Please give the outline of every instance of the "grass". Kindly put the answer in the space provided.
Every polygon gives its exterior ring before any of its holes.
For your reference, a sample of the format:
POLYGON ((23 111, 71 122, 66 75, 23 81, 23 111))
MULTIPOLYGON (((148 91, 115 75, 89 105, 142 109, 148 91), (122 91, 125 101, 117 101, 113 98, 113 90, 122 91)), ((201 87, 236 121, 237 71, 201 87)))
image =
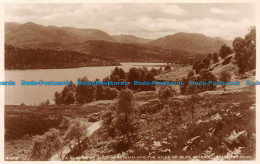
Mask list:
MULTIPOLYGON (((255 159, 255 130, 256 126, 255 117, 255 108, 252 108, 256 102, 256 95, 254 86, 249 87, 244 87, 239 90, 231 92, 221 90, 201 93, 199 100, 195 105, 195 112, 193 122, 191 119, 190 107, 188 101, 188 96, 177 96, 161 102, 157 99, 151 100, 144 104, 138 102, 138 106, 139 113, 136 117, 136 122, 137 128, 132 139, 132 144, 128 150, 120 153, 115 150, 113 145, 117 143, 118 137, 112 138, 104 134, 102 127, 90 137, 90 144, 88 149, 86 149, 83 155, 94 156, 104 156, 113 157, 114 153, 124 156, 133 156, 128 160, 149 160, 147 159, 136 158, 139 156, 156 156, 150 160, 189 160, 195 156, 205 156, 207 154, 206 158, 201 160, 209 160, 218 155, 223 156, 236 153, 249 157, 246 159, 238 157, 234 159, 227 158, 224 160, 251 160, 255 159), (180 115, 171 112, 165 115, 163 109, 168 106, 174 111, 182 110, 182 114, 180 115), (181 106, 177 107, 171 104, 176 100, 184 102, 181 106), (169 159, 164 157, 169 157, 176 156, 176 159, 169 159), (235 140, 228 141, 232 136, 235 140), (181 156, 187 156, 187 158, 181 158, 181 156)), ((94 160, 100 160, 97 158, 94 160)))

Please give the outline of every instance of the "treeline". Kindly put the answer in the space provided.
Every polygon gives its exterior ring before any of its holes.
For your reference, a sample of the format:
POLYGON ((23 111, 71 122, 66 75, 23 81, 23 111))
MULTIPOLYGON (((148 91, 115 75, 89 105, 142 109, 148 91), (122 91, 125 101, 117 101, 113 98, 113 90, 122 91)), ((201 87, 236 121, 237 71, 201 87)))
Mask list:
POLYGON ((35 49, 29 48, 27 49, 15 47, 11 45, 5 45, 5 69, 51 69, 72 68, 92 66, 120 65, 115 60, 104 57, 87 55, 86 54, 73 51, 64 50, 60 51, 47 49, 35 49))
POLYGON ((245 72, 249 70, 252 70, 256 68, 256 28, 254 27, 252 27, 251 32, 246 35, 244 39, 243 39, 240 37, 235 38, 233 42, 233 50, 235 53, 235 59, 236 63, 239 68, 239 72, 241 75, 245 72))
POLYGON ((122 43, 111 42, 99 40, 90 40, 92 41, 87 41, 84 43, 71 45, 69 46, 63 47, 64 49, 76 51, 88 54, 88 55, 108 57, 122 62, 174 62, 189 63, 193 61, 195 59, 201 59, 201 57, 205 55, 204 54, 200 54, 183 50, 177 49, 164 49, 156 47, 141 45, 122 43), (193 58, 191 58, 191 55, 193 55, 193 58))
MULTIPOLYGON (((195 61, 193 64, 192 71, 184 78, 181 80, 185 83, 181 87, 181 94, 194 94, 208 90, 212 90, 216 89, 216 86, 210 85, 202 86, 190 85, 188 81, 215 81, 219 80, 227 83, 231 78, 231 74, 224 69, 220 74, 219 79, 211 72, 215 68, 211 68, 212 63, 216 66, 220 64, 225 65, 231 63, 232 56, 229 56, 230 54, 235 53, 235 58, 234 56, 233 62, 239 69, 238 74, 243 75, 247 71, 252 70, 256 68, 256 30, 254 26, 247 35, 243 39, 239 37, 233 40, 233 48, 229 47, 225 44, 219 49, 219 53, 209 54, 201 60, 195 61), (223 59, 223 63, 219 63, 219 56, 223 59)), ((225 89, 225 86, 222 87, 225 89)))
MULTIPOLYGON (((65 86, 61 92, 55 92, 54 98, 55 104, 75 104, 73 103, 80 104, 89 103, 94 101, 101 100, 111 100, 116 98, 118 93, 122 89, 128 88, 135 91, 146 91, 155 90, 155 87, 151 85, 134 85, 134 81, 142 81, 151 82, 155 80, 154 76, 156 76, 160 71, 161 73, 161 69, 155 70, 157 69, 153 68, 149 70, 145 67, 141 68, 137 68, 133 67, 127 73, 121 68, 116 67, 111 73, 110 76, 106 77, 101 81, 105 82, 109 81, 116 82, 121 82, 123 81, 128 82, 128 85, 111 85, 107 86, 99 85, 77 85, 73 84, 68 86, 65 86)), ((85 77, 77 79, 81 81, 87 82, 89 78, 85 77)), ((100 81, 98 78, 94 81, 100 81)))

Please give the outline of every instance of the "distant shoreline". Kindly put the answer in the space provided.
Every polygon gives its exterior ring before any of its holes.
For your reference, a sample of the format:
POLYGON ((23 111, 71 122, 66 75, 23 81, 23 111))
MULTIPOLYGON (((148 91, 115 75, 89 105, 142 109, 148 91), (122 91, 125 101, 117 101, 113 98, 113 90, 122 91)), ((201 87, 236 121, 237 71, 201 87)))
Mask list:
POLYGON ((3 71, 10 71, 25 70, 42 70, 57 69, 74 69, 78 68, 91 67, 100 67, 115 66, 121 66, 120 62, 119 64, 115 65, 105 65, 97 66, 99 65, 93 66, 95 65, 88 66, 76 67, 72 67, 58 68, 39 68, 25 69, 6 69, 3 71))
MULTIPOLYGON (((158 65, 134 65, 132 66, 145 67, 163 67, 169 64, 165 63, 164 65, 162 64, 163 62, 119 62, 118 64, 114 65, 95 65, 87 66, 77 67, 73 67, 57 68, 35 68, 29 69, 31 68, 27 69, 6 69, 3 71, 11 71, 26 70, 42 70, 57 69, 74 69, 78 68, 91 67, 100 67, 115 66, 122 66, 122 64, 120 63, 158 63, 158 65)), ((170 65, 172 65, 171 63, 170 65)))

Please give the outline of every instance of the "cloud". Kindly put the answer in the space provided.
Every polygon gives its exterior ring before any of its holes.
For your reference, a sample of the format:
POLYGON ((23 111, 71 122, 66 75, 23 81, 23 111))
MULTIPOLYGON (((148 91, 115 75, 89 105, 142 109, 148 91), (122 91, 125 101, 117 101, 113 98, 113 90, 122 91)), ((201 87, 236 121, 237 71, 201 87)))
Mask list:
POLYGON ((215 14, 226 15, 237 15, 239 12, 235 10, 231 9, 222 9, 213 7, 213 8, 210 9, 210 13, 211 12, 215 14))
POLYGON ((248 27, 255 24, 253 17, 248 14, 250 14, 249 9, 238 17, 235 15, 237 11, 228 8, 224 5, 220 6, 205 5, 202 7, 189 4, 152 4, 146 4, 24 4, 14 5, 10 4, 6 5, 6 21, 11 21, 23 23, 30 21, 43 25, 66 26, 70 26, 82 28, 92 28, 102 30, 112 35, 123 34, 135 35, 141 37, 152 38, 156 38, 180 32, 201 33, 213 37, 217 36, 227 39, 232 39, 237 36, 243 36, 248 27))

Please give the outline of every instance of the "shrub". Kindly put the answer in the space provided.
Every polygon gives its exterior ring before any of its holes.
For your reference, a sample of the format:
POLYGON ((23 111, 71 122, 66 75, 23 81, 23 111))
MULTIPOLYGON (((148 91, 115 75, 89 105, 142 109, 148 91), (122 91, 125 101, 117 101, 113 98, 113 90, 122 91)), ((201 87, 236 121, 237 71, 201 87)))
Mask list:
POLYGON ((40 106, 49 105, 50 103, 48 99, 46 101, 39 103, 40 106))
POLYGON ((194 72, 192 71, 189 72, 187 77, 189 78, 193 76, 194 76, 194 72))
POLYGON ((165 65, 164 71, 168 71, 172 69, 171 68, 168 64, 166 67, 165 65))
POLYGON ((163 100, 165 99, 169 99, 167 98, 174 96, 172 95, 176 95, 176 92, 171 89, 171 87, 166 87, 164 88, 159 91, 159 98, 163 100))
MULTIPOLYGON (((226 82, 230 81, 231 77, 230 73, 224 70, 220 73, 220 80, 224 82, 226 82)), ((224 88, 225 91, 225 85, 221 86, 224 88)))
POLYGON ((31 158, 31 159, 41 161, 46 161, 50 159, 61 147, 61 140, 59 134, 59 130, 55 129, 52 128, 42 136, 36 136, 34 137, 32 146, 30 154, 31 158))
POLYGON ((104 98, 102 99, 107 100, 112 100, 116 98, 117 96, 117 90, 115 88, 105 87, 104 90, 104 98))

